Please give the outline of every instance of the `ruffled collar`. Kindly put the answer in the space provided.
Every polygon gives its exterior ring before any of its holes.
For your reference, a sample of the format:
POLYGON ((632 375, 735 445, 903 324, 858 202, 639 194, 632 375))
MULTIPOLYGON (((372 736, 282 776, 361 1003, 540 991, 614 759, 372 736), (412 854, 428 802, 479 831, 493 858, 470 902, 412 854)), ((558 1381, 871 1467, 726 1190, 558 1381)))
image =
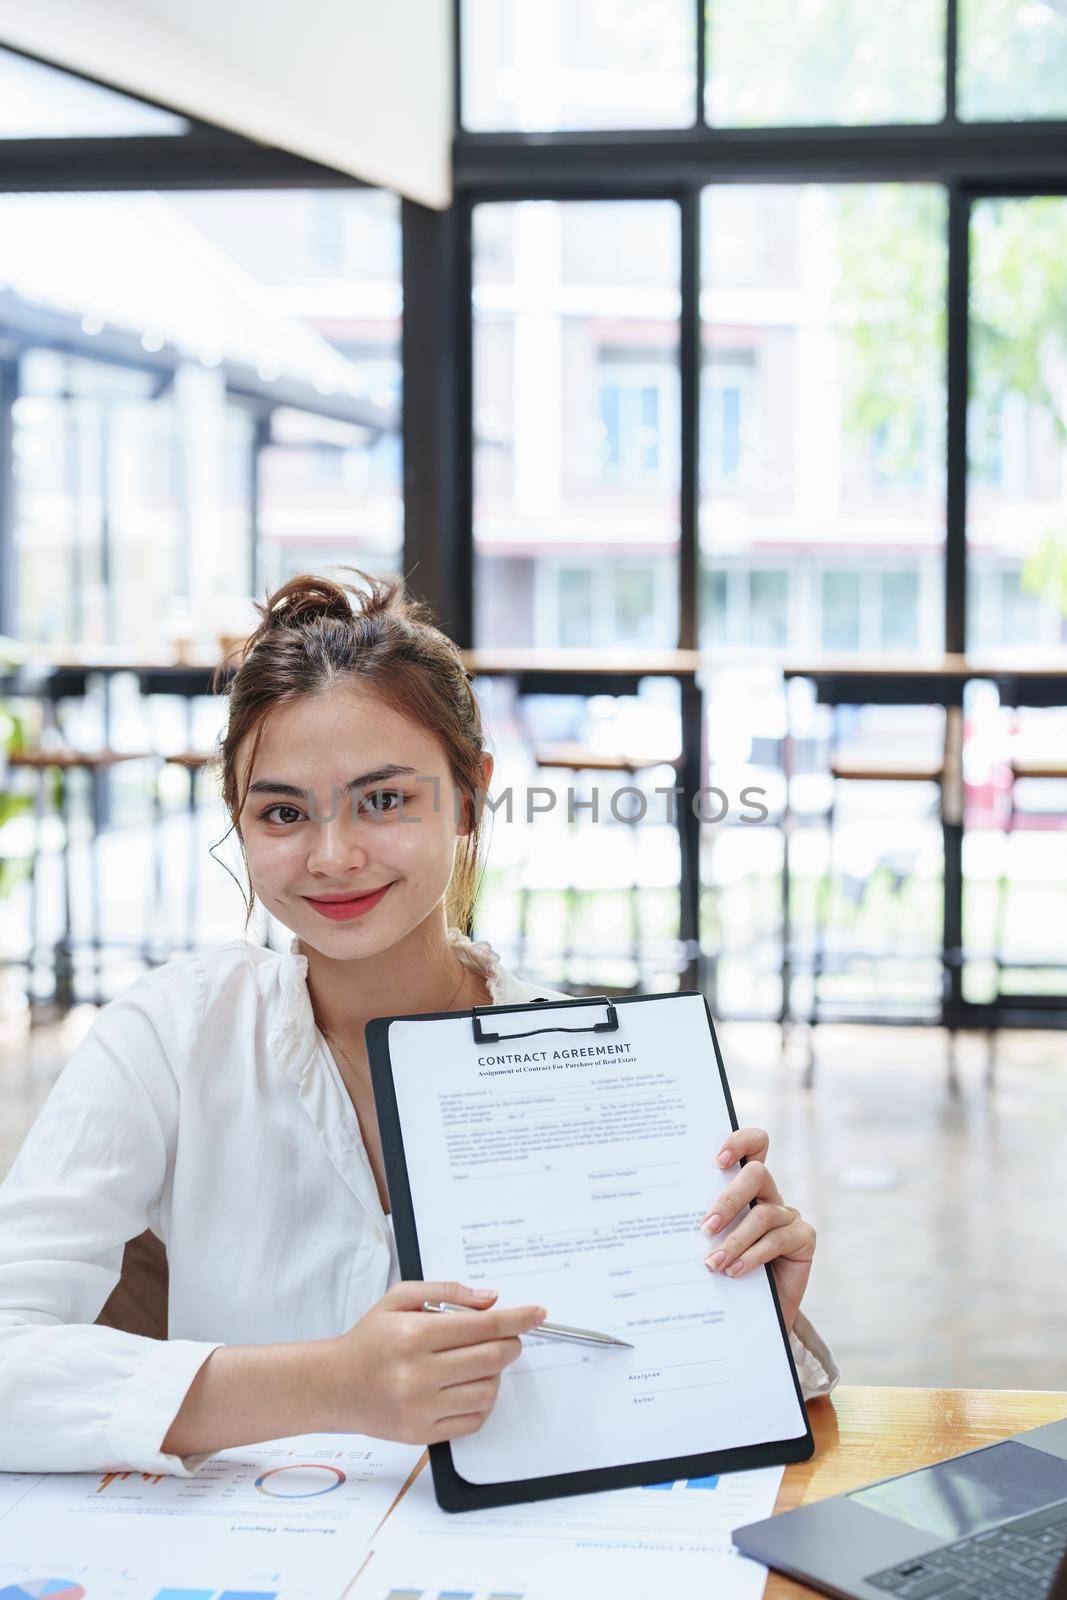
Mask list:
MULTIPOLYGON (((297 1082, 304 1076, 319 1050, 318 1033, 307 985, 308 959, 299 949, 299 936, 293 935, 287 950, 280 953, 281 1002, 278 1016, 268 1034, 267 1044, 276 1065, 297 1082)), ((474 941, 457 928, 450 928, 447 933, 448 941, 464 965, 476 972, 485 980, 492 1004, 502 1004, 506 979, 500 956, 485 939, 474 941)))

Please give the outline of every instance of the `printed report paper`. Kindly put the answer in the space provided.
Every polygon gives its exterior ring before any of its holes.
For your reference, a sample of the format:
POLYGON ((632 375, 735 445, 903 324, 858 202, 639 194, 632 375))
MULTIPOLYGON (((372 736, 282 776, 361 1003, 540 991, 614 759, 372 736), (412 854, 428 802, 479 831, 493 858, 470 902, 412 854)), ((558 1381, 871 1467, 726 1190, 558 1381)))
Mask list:
POLYGON ((88 1600, 154 1600, 158 1594, 211 1596, 227 1591, 266 1600, 337 1600, 358 1572, 370 1538, 421 1458, 421 1448, 349 1434, 312 1434, 223 1450, 207 1461, 193 1478, 130 1472, 31 1474, 0 1474, 0 1593, 38 1593, 31 1584, 64 1579, 72 1597, 84 1594, 88 1600))
POLYGON ((482 1430, 451 1445, 455 1468, 470 1483, 494 1483, 681 1456, 804 1436, 805 1422, 765 1271, 729 1280, 703 1266, 710 1245, 698 1224, 734 1172, 722 1174, 714 1159, 731 1126, 701 995, 683 995, 617 1005, 618 1032, 583 1032, 604 1013, 591 1005, 503 1014, 491 1021, 503 1037, 493 1046, 474 1041, 470 1016, 390 1024, 389 1049, 424 1278, 498 1288, 502 1304, 544 1304, 551 1320, 611 1334, 635 1347, 591 1349, 527 1337, 522 1356, 503 1374, 498 1401, 482 1430), (553 1031, 520 1038, 504 1036, 551 1025, 553 1031))
POLYGON ((740 1555, 732 1546, 732 1529, 772 1514, 784 1469, 770 1468, 455 1514, 444 1513, 435 1503, 429 1471, 423 1471, 410 1486, 374 1540, 373 1553, 353 1591, 351 1600, 381 1600, 394 1593, 455 1593, 480 1599, 484 1594, 546 1596, 554 1600, 661 1600, 664 1594, 702 1593, 720 1600, 758 1600, 764 1589, 766 1569, 740 1555))

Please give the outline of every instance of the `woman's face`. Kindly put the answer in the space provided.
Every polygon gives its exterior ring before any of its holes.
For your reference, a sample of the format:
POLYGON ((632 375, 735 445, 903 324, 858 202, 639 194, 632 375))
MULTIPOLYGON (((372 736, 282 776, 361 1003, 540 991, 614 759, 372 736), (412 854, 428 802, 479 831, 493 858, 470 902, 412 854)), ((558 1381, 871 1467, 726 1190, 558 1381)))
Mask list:
MULTIPOLYGON (((428 917, 445 895, 452 872, 458 838, 469 830, 442 744, 428 732, 375 697, 353 686, 335 686, 270 712, 264 724, 239 824, 253 890, 268 910, 304 942, 332 959, 362 959, 391 948, 428 917)), ((238 752, 238 780, 242 784, 253 741, 251 734, 238 752)), ((492 756, 482 761, 486 788, 492 771, 492 756)))

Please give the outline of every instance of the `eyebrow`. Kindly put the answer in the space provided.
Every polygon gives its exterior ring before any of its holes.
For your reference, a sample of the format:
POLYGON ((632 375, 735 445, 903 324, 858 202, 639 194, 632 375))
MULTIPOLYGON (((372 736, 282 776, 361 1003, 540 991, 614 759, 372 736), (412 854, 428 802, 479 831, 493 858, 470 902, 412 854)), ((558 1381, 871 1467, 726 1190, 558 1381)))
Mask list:
MULTIPOLYGON (((344 787, 342 792, 347 792, 400 775, 415 774, 416 768, 395 764, 390 764, 362 774, 348 782, 344 787)), ((310 796, 308 791, 295 785, 261 778, 250 784, 247 793, 282 794, 304 800, 310 796)))

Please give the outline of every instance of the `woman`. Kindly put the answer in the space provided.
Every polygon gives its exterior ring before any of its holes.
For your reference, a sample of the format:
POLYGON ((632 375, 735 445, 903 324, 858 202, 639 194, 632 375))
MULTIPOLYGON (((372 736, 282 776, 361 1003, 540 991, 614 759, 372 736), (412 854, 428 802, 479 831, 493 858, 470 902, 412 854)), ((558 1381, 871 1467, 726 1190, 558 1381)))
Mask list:
MULTIPOLYGON (((104 1010, 60 1077, 0 1192, 0 1469, 37 1471, 130 1468, 189 1477, 217 1449, 310 1431, 351 1431, 422 1444, 476 1431, 492 1408, 502 1371, 546 1313, 544 1307, 498 1307, 495 1294, 452 1283, 400 1283, 363 1032, 368 1018, 566 997, 519 981, 487 943, 464 935, 476 887, 481 805, 492 775, 476 700, 457 650, 401 588, 360 574, 367 591, 303 575, 268 598, 229 687, 229 721, 221 746, 224 796, 255 897, 295 936, 284 954, 238 940, 149 972, 104 1010), (93 1323, 118 1279, 124 1244, 148 1227, 167 1244, 170 1336, 165 1342, 93 1323), (432 1319, 418 1310, 425 1297, 463 1302, 479 1316, 432 1319)), ((764 1164, 766 1135, 744 1129, 717 1156, 723 1169, 749 1155, 706 1221, 710 1269, 737 1273, 772 1261, 806 1395, 827 1391, 838 1374, 828 1350, 798 1311, 810 1269, 815 1234, 781 1198, 764 1164), (713 1237, 754 1200, 756 1204, 716 1250, 713 1237)))

